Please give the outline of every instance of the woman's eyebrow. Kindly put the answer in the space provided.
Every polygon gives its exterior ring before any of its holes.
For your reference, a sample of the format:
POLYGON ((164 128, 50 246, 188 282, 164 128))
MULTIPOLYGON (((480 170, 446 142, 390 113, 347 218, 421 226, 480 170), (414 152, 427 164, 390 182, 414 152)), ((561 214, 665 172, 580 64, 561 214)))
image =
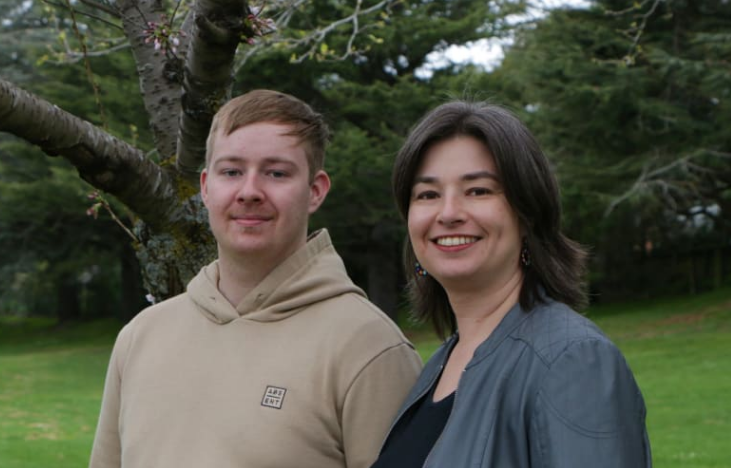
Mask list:
POLYGON ((413 184, 415 185, 419 183, 432 184, 437 182, 438 178, 434 176, 415 176, 413 184))
POLYGON ((489 171, 477 171, 479 172, 467 173, 460 178, 464 181, 472 181, 480 179, 485 179, 485 178, 489 179, 498 180, 497 175, 489 171))

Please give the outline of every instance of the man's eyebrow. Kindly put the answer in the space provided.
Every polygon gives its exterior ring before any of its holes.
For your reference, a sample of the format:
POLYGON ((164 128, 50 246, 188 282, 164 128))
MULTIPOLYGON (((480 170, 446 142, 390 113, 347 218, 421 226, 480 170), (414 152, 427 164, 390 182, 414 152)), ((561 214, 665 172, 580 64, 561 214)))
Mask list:
MULTIPOLYGON (((246 158, 241 156, 233 155, 226 155, 224 156, 220 156, 216 158, 213 164, 215 166, 221 163, 238 163, 245 162, 246 158)), ((294 162, 288 159, 276 156, 272 156, 261 159, 264 164, 283 164, 291 166, 297 166, 294 162)))
POLYGON ((296 166, 296 163, 288 159, 275 156, 270 156, 272 157, 267 157, 263 159, 264 164, 283 164, 291 166, 296 166))
POLYGON ((239 164, 245 159, 241 157, 234 155, 226 155, 222 156, 216 156, 212 162, 211 167, 217 167, 223 164, 239 164))

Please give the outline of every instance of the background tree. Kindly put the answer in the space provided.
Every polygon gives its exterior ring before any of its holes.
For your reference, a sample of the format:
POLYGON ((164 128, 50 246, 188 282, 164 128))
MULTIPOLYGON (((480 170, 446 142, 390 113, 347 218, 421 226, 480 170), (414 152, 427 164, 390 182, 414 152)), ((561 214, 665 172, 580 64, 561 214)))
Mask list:
MULTIPOLYGON (((58 317, 59 322, 110 315, 127 319, 145 303, 137 261, 129 238, 103 209, 96 222, 85 213, 95 202, 87 198, 92 189, 79 178, 72 165, 62 159, 45 157, 41 151, 14 137, 0 134, 0 282, 6 286, 0 290, 0 312, 21 315, 39 314, 58 317)), ((56 36, 47 26, 54 21, 45 16, 43 9, 34 10, 32 6, 15 10, 21 18, 10 24, 1 33, 5 45, 0 56, 0 75, 21 79, 26 88, 41 93, 81 117, 92 119, 98 118, 98 110, 93 99, 89 100, 89 89, 83 63, 60 64, 48 52, 48 42, 56 43, 56 36)), ((131 57, 123 55, 116 57, 101 57, 96 60, 94 79, 106 90, 105 105, 109 115, 107 123, 110 129, 134 142, 151 142, 150 132, 140 131, 133 122, 144 121, 141 101, 133 98, 138 95, 134 81, 127 78, 135 72, 131 57)), ((115 210, 124 220, 129 221, 122 205, 116 204, 115 210)))
MULTIPOLYGON (((39 12, 37 4, 7 10, 5 25, 10 28, 21 24, 51 25, 58 29, 59 46, 45 57, 46 63, 63 59, 76 62, 76 76, 88 80, 85 113, 69 114, 50 104, 54 97, 43 88, 28 87, 49 100, 45 101, 0 79, 0 129, 39 146, 47 154, 61 156, 75 166, 83 180, 116 198, 134 214, 134 247, 142 265, 147 288, 159 299, 181 292, 186 282, 214 255, 214 247, 197 191, 197 174, 204 155, 204 143, 213 113, 230 95, 234 70, 242 81, 236 93, 255 87, 273 87, 292 92, 329 113, 339 135, 330 159, 340 165, 332 169, 343 195, 358 188, 373 190, 375 204, 357 202, 362 212, 354 212, 351 199, 331 197, 330 206, 342 224, 332 227, 338 238, 351 240, 350 252, 359 252, 361 259, 393 257, 394 244, 379 248, 392 236, 393 224, 383 213, 391 208, 386 179, 379 176, 389 171, 396 140, 424 109, 401 110, 399 106, 409 107, 418 81, 414 74, 430 51, 490 33, 501 14, 523 7, 520 1, 463 2, 458 1, 400 2, 246 2, 238 0, 183 2, 167 5, 152 1, 124 0, 113 3, 86 1, 39 12), (116 114, 107 100, 111 91, 97 75, 100 63, 110 63, 132 52, 150 132, 139 131, 140 139, 131 138, 127 127, 117 124, 116 114), (377 107, 362 97, 392 98, 382 118, 365 115, 377 107), (266 53, 259 58, 252 52, 258 49, 266 53), (32 10, 39 14, 32 20, 28 16, 32 10), (335 111, 347 108, 347 115, 335 111)), ((367 264, 361 277, 379 279, 384 276, 367 264)), ((419 91, 424 107, 430 98, 419 91)))
MULTIPOLYGON (((343 60, 333 60, 326 54, 313 61, 303 62, 296 73, 288 73, 292 66, 289 53, 271 49, 250 61, 237 80, 242 89, 270 86, 301 96, 325 112, 334 130, 334 137, 325 163, 333 181, 333 188, 324 207, 314 216, 314 224, 327 226, 351 273, 358 283, 365 286, 370 297, 386 311, 395 312, 398 308, 401 281, 400 246, 405 232, 392 203, 390 176, 393 159, 410 127, 428 109, 454 95, 444 84, 459 71, 457 66, 448 66, 432 74, 427 72, 431 53, 487 36, 492 37, 508 34, 507 16, 522 11, 525 5, 519 2, 442 1, 400 2, 392 7, 390 15, 371 25, 371 33, 363 34, 352 41, 350 37, 336 35, 330 44, 336 50, 343 50, 345 41, 358 52, 343 60)), ((338 14, 313 8, 311 17, 330 22, 328 16, 338 14)))
POLYGON ((731 17, 731 5, 723 1, 647 1, 640 2, 620 1, 596 1, 590 9, 554 11, 533 27, 520 31, 497 74, 503 75, 504 90, 523 111, 526 118, 549 151, 562 179, 569 230, 580 239, 595 246, 594 287, 602 290, 605 296, 689 284, 691 291, 695 287, 685 272, 694 270, 694 252, 714 250, 718 256, 710 261, 718 271, 724 255, 721 249, 728 241, 730 215, 731 151, 729 132, 731 77, 728 60, 731 17), (650 258, 665 257, 664 263, 646 262, 650 258))

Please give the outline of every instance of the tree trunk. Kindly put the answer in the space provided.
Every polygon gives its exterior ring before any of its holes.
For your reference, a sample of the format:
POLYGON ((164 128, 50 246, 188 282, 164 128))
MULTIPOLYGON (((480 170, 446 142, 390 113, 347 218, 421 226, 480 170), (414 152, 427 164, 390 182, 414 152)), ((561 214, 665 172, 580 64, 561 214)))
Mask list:
POLYGON ((80 292, 79 284, 74 277, 65 277, 60 279, 56 287, 57 299, 57 314, 58 324, 61 325, 73 321, 78 321, 81 316, 81 307, 79 298, 80 292))
POLYGON ((181 217, 183 222, 178 223, 167 232, 154 231, 140 221, 135 227, 135 233, 139 241, 135 247, 138 259, 141 266, 142 276, 145 288, 151 296, 151 302, 156 302, 183 292, 188 282, 197 274, 201 267, 206 265, 216 258, 217 253, 215 240, 208 226, 207 212, 198 193, 182 206, 181 217))
POLYGON ((386 236, 387 226, 380 225, 373 228, 367 258, 367 292, 369 299, 386 313, 390 317, 395 321, 397 315, 399 302, 398 285, 399 276, 398 271, 398 261, 400 257, 395 250, 395 244, 386 236))
POLYGON ((723 251, 720 247, 713 250, 713 286, 715 290, 721 287, 723 282, 723 251))
POLYGON ((130 244, 125 244, 122 248, 120 253, 121 277, 121 311, 120 318, 125 324, 130 320, 147 305, 149 304, 146 299, 146 292, 144 288, 140 271, 141 269, 135 251, 130 244))
POLYGON ((697 286, 696 275, 696 262, 694 254, 690 252, 688 259, 688 272, 689 290, 689 294, 693 295, 698 292, 697 286))

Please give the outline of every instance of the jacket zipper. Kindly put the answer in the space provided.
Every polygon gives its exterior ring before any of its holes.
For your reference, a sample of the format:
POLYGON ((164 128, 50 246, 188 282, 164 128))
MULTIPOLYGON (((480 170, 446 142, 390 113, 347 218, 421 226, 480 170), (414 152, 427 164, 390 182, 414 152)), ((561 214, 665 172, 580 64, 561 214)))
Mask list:
MULTIPOLYGON (((427 394, 444 370, 444 366, 447 362, 454 346, 454 342, 450 346, 449 353, 444 358, 439 366, 439 371, 435 373, 431 380, 424 390, 424 391, 419 394, 410 405, 400 411, 396 416, 381 443, 381 448, 378 452, 379 454, 382 452, 388 438, 391 437, 391 433, 406 412, 410 410, 414 405, 418 401, 425 395, 427 394)), ((457 395, 457 391, 455 390, 454 396, 456 401, 457 395)), ((451 417, 453 413, 449 412, 449 417, 451 417)), ((440 434, 436 441, 439 442, 440 434)), ((447 422, 449 422, 449 418, 447 418, 447 422)), ((427 460, 429 457, 427 454, 427 460)))
MULTIPOLYGON (((451 411, 445 424, 439 436, 429 452, 421 468, 426 468, 429 460, 435 448, 436 448, 448 426, 453 414, 457 404, 459 385, 454 392, 454 397, 451 411)), ((465 369, 460 377, 460 381, 466 371, 465 369)), ((442 368, 444 367, 442 364, 442 368)))
POLYGON ((393 421, 382 442, 379 452, 379 454, 382 452, 386 442, 390 436, 397 423, 398 423, 405 413, 409 411, 414 405, 418 401, 427 394, 437 379, 441 374, 444 367, 444 363, 442 363, 439 368, 438 372, 436 374, 425 388, 425 390, 418 395, 409 406, 401 410, 393 421))

